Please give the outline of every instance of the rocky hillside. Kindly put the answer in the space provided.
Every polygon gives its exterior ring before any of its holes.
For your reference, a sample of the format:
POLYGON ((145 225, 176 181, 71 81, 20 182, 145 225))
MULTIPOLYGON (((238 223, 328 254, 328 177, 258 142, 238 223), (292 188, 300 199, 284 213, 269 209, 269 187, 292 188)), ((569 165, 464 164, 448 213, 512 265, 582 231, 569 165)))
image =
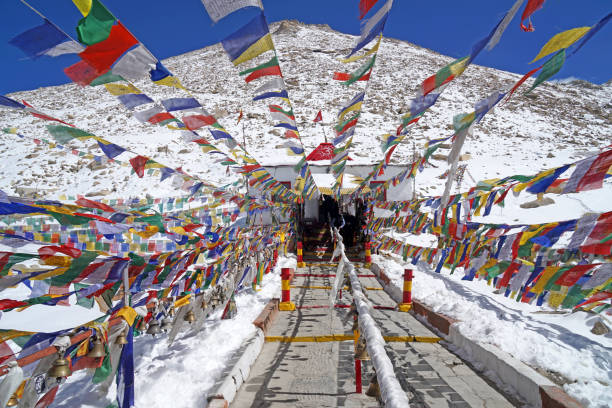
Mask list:
MULTIPOLYGON (((521 173, 526 174, 573 161, 610 143, 612 132, 612 84, 596 85, 583 81, 543 84, 527 97, 519 95, 484 118, 465 145, 469 174, 476 180, 521 173)), ((183 142, 175 131, 141 124, 112 96, 103 89, 69 84, 10 94, 13 99, 24 99, 37 108, 132 150, 216 183, 225 184, 234 179, 227 175, 224 168, 199 151, 195 145, 183 142)), ((317 111, 322 110, 327 136, 333 135, 333 120, 341 103, 354 95, 362 83, 356 83, 348 89, 332 79, 333 71, 351 72, 359 66, 359 62, 346 66, 337 59, 347 54, 355 37, 334 31, 327 26, 303 24, 295 20, 272 24, 273 37, 307 153, 323 141, 323 129, 311 122, 317 111)), ((150 177, 140 180, 129 174, 131 169, 115 165, 95 166, 88 160, 2 133, 0 142, 0 188, 9 193, 27 194, 37 190, 42 196, 53 197, 68 193, 87 193, 91 196, 120 197, 149 194, 158 197, 176 194, 169 181, 161 183, 150 177)), ((251 101, 256 85, 245 84, 219 44, 167 59, 164 63, 235 138, 242 141, 242 124, 235 125, 240 108, 245 112, 244 135, 249 152, 264 164, 296 161, 275 147, 282 143, 280 131, 273 128, 264 103, 251 101)), ((368 88, 362 116, 358 126, 351 155, 356 163, 372 163, 381 159, 380 135, 394 131, 420 83, 453 59, 404 41, 384 37, 368 88)), ((421 150, 426 140, 451 135, 453 115, 473 110, 473 104, 497 89, 509 88, 521 76, 473 64, 452 83, 395 154, 395 163, 407 163, 414 149, 421 150)), ((26 136, 50 139, 43 120, 4 110, 0 112, 0 127, 15 126, 26 136)), ((420 193, 431 194, 439 191, 442 181, 436 177, 445 171, 445 162, 433 160, 434 165, 416 179, 420 193)), ((172 88, 155 86, 146 79, 135 84, 156 101, 187 94, 172 88)), ((72 142, 71 147, 87 149, 90 143, 72 142)), ((90 152, 101 154, 95 145, 90 152)))

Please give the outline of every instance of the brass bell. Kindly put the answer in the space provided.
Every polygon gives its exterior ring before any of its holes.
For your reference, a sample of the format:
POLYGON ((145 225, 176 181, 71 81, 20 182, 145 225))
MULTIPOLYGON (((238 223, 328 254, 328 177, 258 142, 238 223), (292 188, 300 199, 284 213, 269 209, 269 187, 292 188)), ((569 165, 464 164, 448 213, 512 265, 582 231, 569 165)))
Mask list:
POLYGON ((376 373, 374 373, 374 374, 370 380, 370 384, 368 389, 365 394, 368 396, 373 397, 379 399, 381 398, 380 387, 377 378, 376 373))
POLYGON ((357 360, 368 361, 370 360, 370 357, 367 351, 366 343, 360 339, 357 343, 356 348, 355 354, 354 358, 357 360))
POLYGON ((12 407, 17 406, 19 402, 15 394, 13 394, 8 401, 6 405, 6 407, 12 407))
POLYGON ((146 323, 144 319, 144 318, 140 320, 138 327, 138 331, 143 332, 147 329, 146 323))
POLYGON ((126 333, 126 331, 124 331, 116 338, 115 343, 117 345, 124 345, 128 343, 126 333))
POLYGON ((96 337, 93 343, 93 346, 91 350, 87 353, 87 357, 96 358, 105 357, 106 354, 105 351, 104 345, 101 340, 97 337, 96 337))
POLYGON ((62 354, 58 353, 58 358, 54 361, 52 366, 47 373, 49 377, 56 378, 67 377, 71 375, 71 369, 70 371, 68 360, 65 359, 62 354))
POLYGON ((168 318, 163 319, 161 329, 161 330, 165 332, 169 332, 172 328, 173 326, 172 319, 168 318))
POLYGON ((185 314, 184 319, 184 321, 188 322, 189 324, 193 323, 196 319, 194 312, 191 310, 190 310, 185 314))
POLYGON ((149 323, 149 326, 147 330, 147 334, 150 334, 154 336, 160 333, 161 333, 159 322, 156 321, 158 320, 152 319, 151 320, 149 323))
POLYGON ((201 307, 204 311, 207 307, 208 306, 206 301, 207 300, 203 299, 202 298, 201 307))

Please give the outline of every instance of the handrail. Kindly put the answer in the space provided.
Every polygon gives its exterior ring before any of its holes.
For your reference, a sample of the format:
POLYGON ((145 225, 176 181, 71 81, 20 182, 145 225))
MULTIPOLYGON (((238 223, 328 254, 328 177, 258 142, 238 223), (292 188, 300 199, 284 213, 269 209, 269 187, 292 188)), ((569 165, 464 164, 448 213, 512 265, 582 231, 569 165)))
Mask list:
MULTIPOLYGON (((409 407, 409 401, 397 378, 392 364, 384 348, 386 343, 376 323, 370 314, 371 304, 364 294, 359 280, 354 267, 346 256, 342 239, 337 229, 334 228, 334 232, 337 242, 336 250, 333 256, 340 255, 342 260, 339 262, 344 264, 344 268, 348 273, 351 283, 351 288, 354 301, 359 317, 358 321, 361 333, 365 336, 367 349, 373 363, 381 392, 382 401, 386 407, 397 408, 404 408, 409 407)), ((337 273, 336 277, 343 274, 337 273)))

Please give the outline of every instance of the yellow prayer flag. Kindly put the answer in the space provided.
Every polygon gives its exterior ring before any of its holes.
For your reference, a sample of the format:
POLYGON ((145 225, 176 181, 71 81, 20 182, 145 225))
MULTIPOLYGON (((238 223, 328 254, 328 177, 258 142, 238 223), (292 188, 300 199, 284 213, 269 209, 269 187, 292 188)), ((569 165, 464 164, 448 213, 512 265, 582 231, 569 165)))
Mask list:
POLYGON ((72 0, 75 5, 79 10, 82 14, 83 16, 87 16, 91 10, 92 6, 92 0, 72 0))
POLYGON ((530 291, 539 295, 541 293, 548 282, 558 271, 562 267, 558 266, 550 266, 546 267, 543 273, 537 281, 536 285, 530 291))
POLYGON ((128 324, 128 325, 132 326, 134 321, 138 315, 136 311, 132 308, 128 306, 125 306, 119 310, 116 315, 123 318, 128 324))
POLYGON ((567 47, 568 47, 574 43, 586 34, 592 27, 580 27, 568 30, 557 34, 550 39, 542 48, 539 53, 530 63, 532 63, 537 60, 545 56, 567 47))
POLYGON ((104 85, 110 94, 117 96, 128 94, 140 94, 141 91, 131 84, 126 85, 114 83, 108 83, 104 85))
POLYGON ((344 59, 339 60, 344 63, 348 63, 357 61, 371 55, 372 54, 378 51, 379 47, 382 37, 382 33, 381 33, 375 46, 370 50, 364 54, 362 55, 354 56, 344 59))
POLYGON ((236 66, 257 57, 267 51, 275 49, 270 34, 267 34, 258 40, 245 50, 236 60, 232 61, 235 66, 236 66))
POLYGON ((174 308, 177 309, 185 305, 191 304, 190 303, 190 299, 191 295, 190 294, 174 302, 174 308))
POLYGON ((168 76, 166 77, 161 79, 157 81, 154 81, 155 84, 160 85, 173 87, 181 89, 186 90, 177 78, 173 76, 168 76))
POLYGON ((78 347, 76 354, 76 357, 80 357, 85 356, 88 352, 88 348, 89 338, 88 338, 81 342, 81 343, 78 347))

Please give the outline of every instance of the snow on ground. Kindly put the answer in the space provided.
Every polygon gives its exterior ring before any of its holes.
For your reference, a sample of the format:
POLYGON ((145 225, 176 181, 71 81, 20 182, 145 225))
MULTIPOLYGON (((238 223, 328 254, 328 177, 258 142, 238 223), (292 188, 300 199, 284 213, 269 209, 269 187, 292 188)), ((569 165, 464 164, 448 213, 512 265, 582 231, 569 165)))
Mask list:
MULTIPOLYGON (((210 315, 201 330, 196 333, 186 330, 179 334, 172 345, 168 346, 164 335, 154 337, 147 335, 136 337, 134 344, 135 378, 135 406, 154 408, 160 407, 189 408, 205 405, 208 394, 214 391, 212 388, 226 368, 227 362, 246 339, 252 335, 256 329, 252 322, 272 297, 278 297, 280 293, 280 267, 296 267, 295 256, 279 257, 279 261, 273 272, 264 276, 261 292, 254 292, 248 288, 236 295, 238 312, 235 318, 230 320, 219 320, 221 311, 210 315)), ((99 395, 96 391, 96 386, 91 383, 92 374, 85 371, 79 371, 72 375, 65 384, 60 387, 54 406, 60 407, 103 408, 114 402, 116 397, 116 387, 112 385, 107 395, 99 395)))
POLYGON ((534 368, 546 371, 562 384, 566 392, 590 408, 600 408, 612 406, 612 333, 602 336, 593 335, 590 330, 599 316, 582 312, 567 314, 548 314, 552 309, 523 303, 493 293, 493 288, 484 281, 461 281, 463 275, 460 271, 450 276, 448 269, 437 275, 426 263, 419 263, 416 267, 403 261, 398 256, 388 256, 373 255, 373 261, 383 268, 395 286, 402 287, 404 267, 414 269, 413 296, 436 311, 458 320, 457 328, 466 337, 479 343, 494 345, 534 368))

